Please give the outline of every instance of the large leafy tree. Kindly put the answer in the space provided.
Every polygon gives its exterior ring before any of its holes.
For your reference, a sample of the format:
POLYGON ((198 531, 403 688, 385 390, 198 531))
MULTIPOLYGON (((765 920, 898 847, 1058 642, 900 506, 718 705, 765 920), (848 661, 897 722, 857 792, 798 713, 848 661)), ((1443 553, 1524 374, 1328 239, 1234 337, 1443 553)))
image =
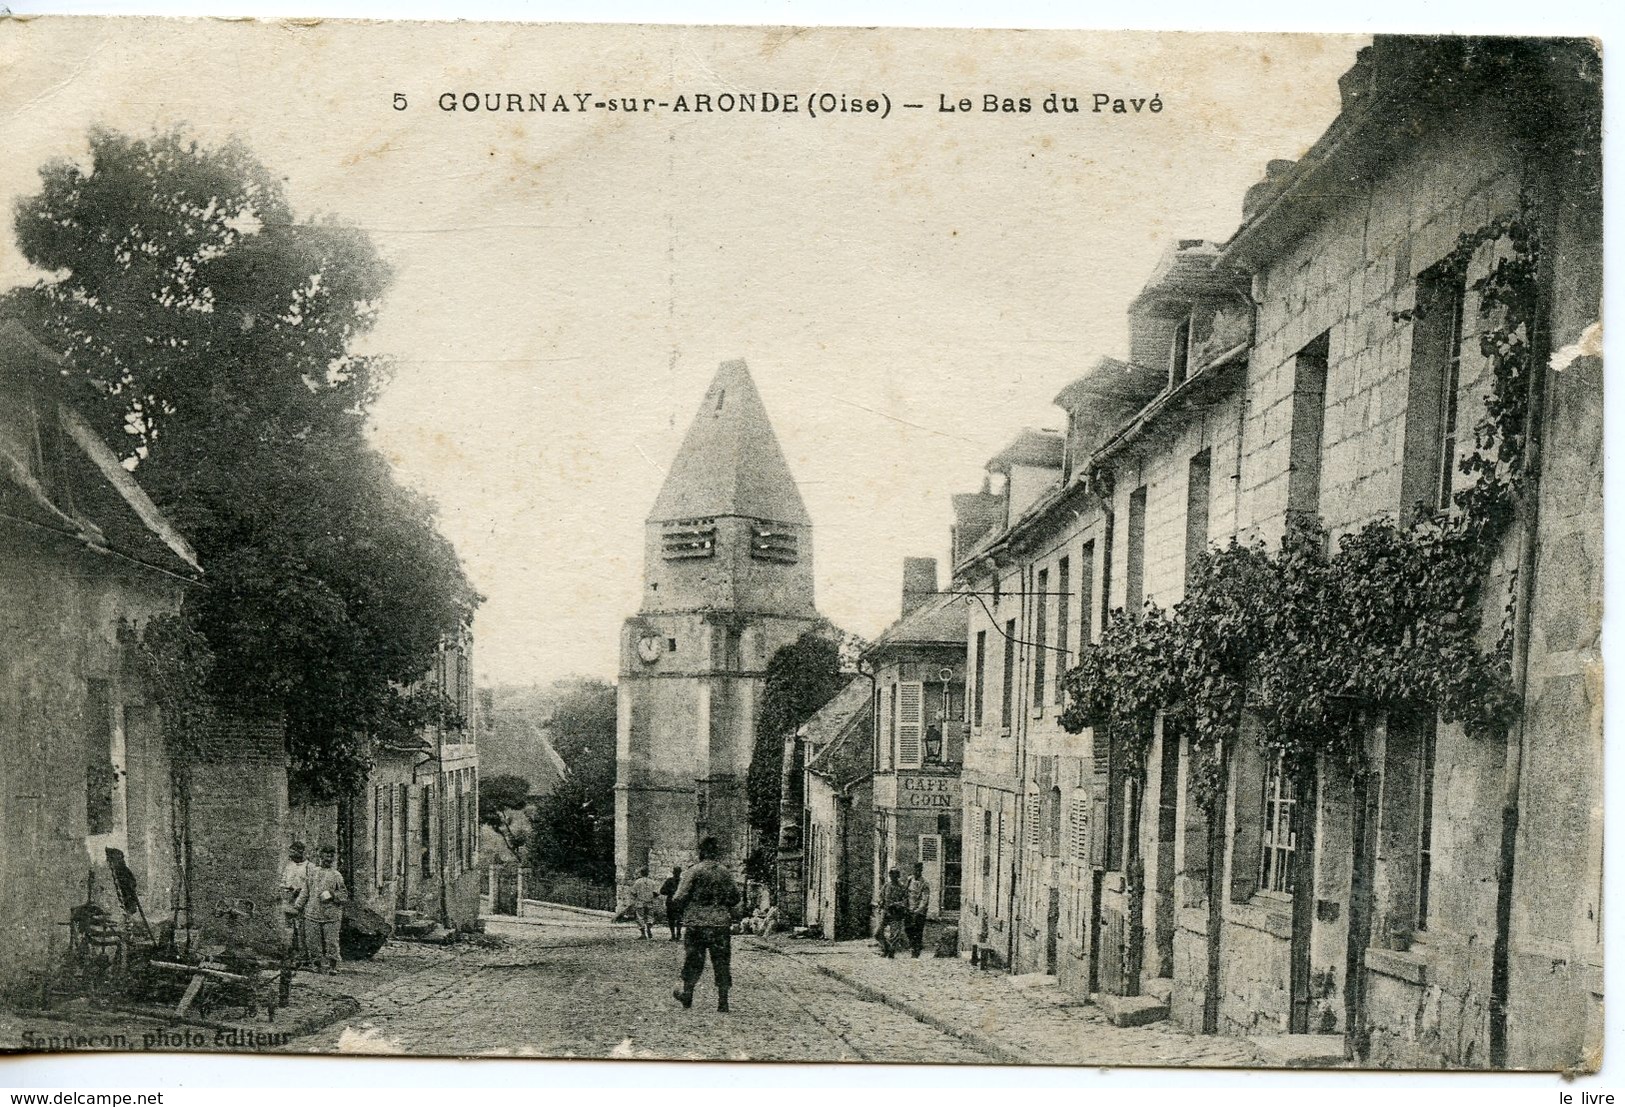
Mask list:
POLYGON ((155 500, 197 548, 208 582, 189 599, 185 617, 213 654, 209 690, 217 699, 284 716, 295 778, 317 796, 335 796, 362 782, 375 738, 401 739, 446 712, 442 701, 413 691, 440 643, 469 618, 478 601, 451 546, 436 530, 433 504, 396 483, 386 460, 365 440, 369 409, 387 375, 387 364, 351 349, 373 323, 390 275, 365 233, 335 221, 297 218, 281 183, 240 143, 208 148, 179 130, 139 138, 99 129, 90 134, 88 164, 55 161, 41 169, 42 188, 16 205, 15 230, 21 253, 46 276, 0 299, 0 312, 19 318, 66 359, 55 386, 98 423, 155 500))

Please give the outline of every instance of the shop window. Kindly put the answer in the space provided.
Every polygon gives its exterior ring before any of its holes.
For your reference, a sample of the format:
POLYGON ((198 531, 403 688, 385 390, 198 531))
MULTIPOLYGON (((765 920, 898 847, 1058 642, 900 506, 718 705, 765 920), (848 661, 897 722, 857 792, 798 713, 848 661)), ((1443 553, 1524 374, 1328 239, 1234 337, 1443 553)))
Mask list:
POLYGON ((1293 891, 1292 862, 1296 847, 1296 810, 1298 799, 1296 787, 1282 757, 1278 755, 1270 759, 1264 779, 1262 830, 1258 890, 1290 895, 1293 891))
POLYGON ((1144 566, 1145 560, 1147 496, 1147 488, 1142 485, 1130 495, 1128 513, 1128 543, 1124 606, 1128 614, 1135 617, 1139 614, 1145 598, 1144 566))
POLYGON ((1209 534, 1209 503, 1211 480, 1211 452, 1205 449, 1190 459, 1188 471, 1185 554, 1185 578, 1188 591, 1202 556, 1207 550, 1209 534))
POLYGON ((1048 632, 1048 605, 1049 569, 1042 569, 1037 572, 1034 599, 1034 638, 1035 644, 1032 671, 1033 680, 1032 689, 1033 707, 1037 707, 1044 702, 1047 682, 1047 657, 1049 645, 1048 632))
POLYGON ((1012 725, 1015 657, 1016 621, 1012 618, 1006 622, 1004 638, 1002 683, 1001 727, 1008 729, 1012 725))
POLYGON ((1380 800, 1380 860, 1388 901, 1382 907, 1392 937, 1401 939, 1411 933, 1427 931, 1431 889, 1437 718, 1431 711, 1397 712, 1389 716, 1384 752, 1380 800))
POLYGON ((1070 559, 1063 556, 1058 562, 1057 571, 1058 580, 1056 592, 1057 612, 1056 619, 1057 655, 1055 667, 1054 702, 1058 704, 1064 703, 1064 679, 1070 660, 1069 624, 1070 618, 1070 559))
POLYGON ((1300 351, 1294 359, 1294 378, 1288 483, 1288 512, 1311 521, 1319 516, 1327 378, 1329 358, 1329 332, 1323 332, 1300 351))
POLYGON ((1412 352, 1406 417, 1404 465, 1402 479, 1402 506, 1407 509, 1419 502, 1427 508, 1444 508, 1450 504, 1456 466, 1457 428, 1465 286, 1462 275, 1439 265, 1419 276, 1412 333, 1412 352))

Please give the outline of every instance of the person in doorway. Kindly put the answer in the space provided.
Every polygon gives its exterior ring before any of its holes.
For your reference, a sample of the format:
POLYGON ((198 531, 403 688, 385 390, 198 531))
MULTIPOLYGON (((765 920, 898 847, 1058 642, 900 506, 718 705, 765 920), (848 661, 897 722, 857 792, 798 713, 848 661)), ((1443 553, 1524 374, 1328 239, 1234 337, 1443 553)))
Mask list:
POLYGON ((894 957, 896 944, 901 944, 899 940, 905 917, 907 902, 907 891, 901 882, 899 869, 890 869, 886 883, 881 890, 879 906, 880 910, 880 922, 875 936, 885 957, 894 957))
POLYGON ((306 948, 315 960, 319 970, 332 974, 336 973, 339 960, 339 935, 343 914, 342 905, 349 897, 344 878, 334 867, 336 849, 326 845, 320 852, 320 866, 309 870, 307 883, 295 901, 304 925, 306 948))
POLYGON ((295 904, 300 892, 306 887, 311 866, 306 859, 306 848, 302 841, 294 841, 289 846, 288 859, 282 868, 279 881, 280 904, 283 915, 283 933, 284 951, 292 962, 297 964, 306 960, 307 955, 299 911, 295 904))
POLYGON ((732 877, 718 860, 719 848, 715 838, 706 837, 699 845, 699 863, 682 876, 675 898, 684 926, 685 955, 681 970, 682 984, 672 993, 685 1009, 691 1007, 695 985, 703 974, 706 958, 710 957, 718 997, 716 1010, 728 1013, 731 984, 731 926, 738 914, 741 902, 740 890, 732 877))
POLYGON ((913 958, 919 958, 922 952, 926 922, 931 902, 931 888, 923 874, 923 864, 916 862, 913 868, 913 874, 906 888, 906 913, 905 928, 913 958))
POLYGON ((680 940, 682 927, 680 913, 675 904, 675 898, 682 879, 682 867, 674 867, 671 875, 660 885, 659 894, 664 897, 667 921, 671 942, 680 940))
POLYGON ((630 890, 635 917, 639 928, 639 940, 653 939, 654 904, 659 889, 646 867, 641 869, 638 877, 633 883, 630 890))

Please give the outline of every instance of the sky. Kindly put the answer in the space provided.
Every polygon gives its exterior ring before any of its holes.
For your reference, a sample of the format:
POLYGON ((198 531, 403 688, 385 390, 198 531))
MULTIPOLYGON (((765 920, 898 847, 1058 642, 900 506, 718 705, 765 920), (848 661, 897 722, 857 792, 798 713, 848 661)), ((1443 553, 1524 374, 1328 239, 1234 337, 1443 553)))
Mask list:
MULTIPOLYGON (((0 206, 33 191, 47 159, 86 157, 85 130, 98 123, 137 133, 184 123, 208 144, 239 135, 285 183, 299 216, 331 216, 367 229, 394 270, 394 283, 363 350, 392 355, 398 371, 375 411, 374 439, 406 482, 430 495, 485 602, 475 624, 477 673, 484 682, 543 682, 571 674, 614 677, 619 626, 640 601, 644 519, 710 378, 724 359, 747 360, 815 525, 816 604, 837 625, 871 637, 897 616, 904 556, 947 557, 950 494, 979 488, 984 463, 1024 426, 1061 426, 1051 398, 1098 355, 1126 353, 1126 306, 1174 239, 1227 237, 1239 221, 1241 197, 1270 159, 1299 157, 1337 114, 1337 82, 1365 37, 936 31, 152 21, 138 24, 44 19, 0 24, 0 206), (441 111, 442 94, 508 93, 674 100, 681 93, 818 93, 892 100, 891 115, 441 111), (986 95, 1031 100, 1030 113, 981 111, 986 95), (1095 92, 1145 105, 1139 110, 1090 112, 1095 92), (1080 98, 1078 114, 1043 112, 1048 93, 1080 98)), ((32 279, 5 230, 0 287, 32 279)))

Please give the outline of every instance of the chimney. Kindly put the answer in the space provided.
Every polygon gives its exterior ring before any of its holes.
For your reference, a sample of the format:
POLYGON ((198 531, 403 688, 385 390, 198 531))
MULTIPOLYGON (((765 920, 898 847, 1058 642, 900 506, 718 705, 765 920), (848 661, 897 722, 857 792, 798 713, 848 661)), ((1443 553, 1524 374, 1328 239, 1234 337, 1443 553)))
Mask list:
POLYGON ((905 617, 934 598, 937 590, 937 564, 934 558, 909 557, 904 559, 901 613, 905 617))

